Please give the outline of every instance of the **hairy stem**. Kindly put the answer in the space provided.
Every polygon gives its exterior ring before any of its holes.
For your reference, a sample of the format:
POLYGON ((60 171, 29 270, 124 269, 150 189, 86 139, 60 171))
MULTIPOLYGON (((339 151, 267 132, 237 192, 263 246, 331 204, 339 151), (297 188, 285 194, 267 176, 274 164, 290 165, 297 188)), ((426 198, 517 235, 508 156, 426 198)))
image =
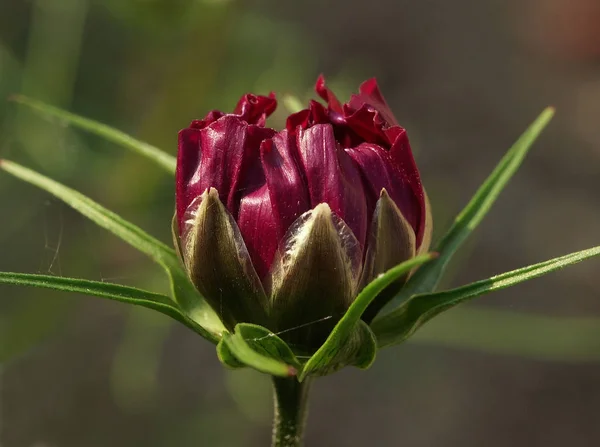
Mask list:
POLYGON ((285 378, 273 377, 274 393, 274 407, 275 405, 272 443, 272 447, 300 447, 303 443, 303 435, 307 410, 309 386, 310 379, 306 379, 301 383, 294 378, 285 378))

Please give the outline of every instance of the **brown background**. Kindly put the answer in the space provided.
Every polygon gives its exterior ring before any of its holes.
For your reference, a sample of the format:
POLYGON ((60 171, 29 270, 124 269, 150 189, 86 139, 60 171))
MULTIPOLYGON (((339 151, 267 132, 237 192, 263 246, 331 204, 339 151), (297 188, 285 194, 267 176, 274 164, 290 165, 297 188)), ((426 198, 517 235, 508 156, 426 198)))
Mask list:
MULTIPOLYGON (((0 0, 0 96, 21 92, 111 124, 174 153, 176 131, 211 108, 231 108, 243 92, 277 90, 307 98, 317 73, 324 72, 342 98, 367 77, 377 76, 390 105, 410 134, 424 182, 432 200, 438 236, 520 133, 547 104, 557 106, 557 116, 487 218, 461 252, 446 284, 457 285, 600 243, 600 8, 594 0, 281 1, 91 0, 0 0)), ((307 446, 596 446, 600 441, 600 321, 600 288, 598 259, 471 303, 435 321, 408 344, 381 352, 375 365, 367 373, 351 369, 318 381, 314 387, 307 437, 307 446), (526 318, 502 320, 516 312, 554 317, 541 327, 526 318), (469 309, 513 312, 474 317, 469 309), (588 326, 567 317, 589 317, 588 326)), ((271 408, 269 381, 255 373, 223 371, 212 346, 161 316, 115 303, 45 291, 1 286, 0 295, 0 445, 9 447, 152 446, 263 446, 269 443, 271 408)), ((99 139, 42 120, 10 103, 0 105, 0 156, 14 159, 80 190, 168 242, 173 199, 173 181, 152 164, 99 139)), ((52 198, 5 175, 0 175, 0 270, 47 273, 107 280, 163 291, 167 287, 160 271, 141 255, 52 198)))

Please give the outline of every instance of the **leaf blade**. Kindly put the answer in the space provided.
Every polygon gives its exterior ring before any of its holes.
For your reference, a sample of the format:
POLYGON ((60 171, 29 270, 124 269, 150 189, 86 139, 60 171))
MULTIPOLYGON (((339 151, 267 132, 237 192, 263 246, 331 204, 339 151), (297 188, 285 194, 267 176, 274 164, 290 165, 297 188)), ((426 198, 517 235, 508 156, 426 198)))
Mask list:
POLYGON ((135 152, 147 158, 171 174, 175 174, 176 164, 176 159, 167 153, 145 142, 138 140, 123 132, 101 123, 72 113, 31 98, 20 95, 14 95, 10 99, 15 102, 29 108, 39 114, 47 118, 53 118, 101 137, 135 152))
MULTIPOLYGON (((269 350, 261 350, 262 352, 257 351, 255 345, 254 347, 249 343, 254 340, 246 340, 242 329, 237 325, 234 334, 226 332, 223 335, 222 342, 227 349, 227 352, 222 346, 219 355, 227 354, 225 357, 232 355, 242 364, 248 366, 261 372, 275 376, 284 377, 291 377, 296 375, 298 371, 297 368, 271 355, 269 350)), ((236 364, 229 359, 225 358, 230 366, 234 366, 236 364)), ((271 334, 267 329, 263 328, 267 333, 271 334)), ((282 340, 281 343, 285 344, 282 340)))
POLYGON ((490 209, 501 192, 520 166, 532 145, 553 117, 554 109, 548 106, 534 121, 511 147, 469 202, 456 218, 453 225, 434 250, 440 253, 439 258, 418 269, 396 297, 385 307, 390 310, 403 302, 413 295, 431 292, 435 290, 448 263, 454 254, 466 239, 482 220, 490 209))
POLYGON ((71 278, 47 275, 6 272, 0 272, 0 284, 35 287, 94 296, 143 307, 157 311, 176 320, 197 332, 206 337, 214 338, 214 336, 186 317, 180 311, 167 296, 132 287, 111 283, 75 278, 71 278))
POLYGON ((146 254, 155 260, 160 260, 166 255, 175 255, 174 251, 164 244, 146 233, 144 231, 75 190, 65 186, 37 172, 11 161, 2 159, 0 165, 1 169, 19 179, 37 187, 53 195, 98 225, 111 232, 138 250, 146 254))
POLYGON ((403 303, 400 307, 388 314, 375 320, 371 326, 377 338, 379 348, 401 343, 408 338, 425 323, 438 314, 465 301, 533 279, 554 271, 596 256, 600 255, 600 246, 577 252, 528 266, 454 289, 435 293, 415 295, 403 303))

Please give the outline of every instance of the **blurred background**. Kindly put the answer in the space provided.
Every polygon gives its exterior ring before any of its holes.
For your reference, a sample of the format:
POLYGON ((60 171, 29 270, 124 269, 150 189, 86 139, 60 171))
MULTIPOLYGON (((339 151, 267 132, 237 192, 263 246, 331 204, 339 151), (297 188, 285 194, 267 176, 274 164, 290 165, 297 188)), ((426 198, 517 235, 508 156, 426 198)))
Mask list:
MULTIPOLYGON (((308 100, 316 76, 323 71, 340 98, 346 98, 365 78, 376 76, 400 123, 407 128, 433 207, 438 237, 511 144, 546 105, 555 105, 559 112, 523 166, 448 273, 446 286, 455 286, 600 243, 600 3, 596 0, 380 1, 170 0, 0 0, 0 157, 13 159, 79 190, 169 243, 174 200, 173 179, 149 162, 99 138, 47 121, 4 98, 19 92, 106 123, 175 154, 177 131, 212 108, 230 109, 244 92, 291 94, 308 100)), ((307 435, 307 446, 597 446, 600 442, 600 262, 594 260, 460 307, 431 322, 408 343, 381 352, 375 365, 367 372, 350 369, 315 382, 307 435)), ((0 443, 1 447, 160 446, 268 446, 272 405, 269 380, 250 371, 225 371, 218 362, 212 345, 161 315, 116 303, 44 290, 0 286, 0 443)), ((140 254, 45 193, 5 175, 0 175, 0 270, 83 277, 166 291, 166 281, 161 270, 140 254)), ((284 110, 273 118, 274 127, 283 124, 284 110)))

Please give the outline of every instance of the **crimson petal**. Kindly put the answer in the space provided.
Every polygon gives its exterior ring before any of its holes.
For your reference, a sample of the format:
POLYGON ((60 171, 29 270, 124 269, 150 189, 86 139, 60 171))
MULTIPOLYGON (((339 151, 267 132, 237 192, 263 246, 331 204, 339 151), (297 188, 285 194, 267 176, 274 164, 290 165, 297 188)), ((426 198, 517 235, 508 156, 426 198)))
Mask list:
POLYGON ((388 151, 375 144, 363 143, 356 147, 346 149, 346 151, 359 167, 365 181, 369 216, 373 215, 376 204, 380 197, 381 191, 385 189, 404 217, 417 234, 421 213, 419 197, 415 193, 404 173, 394 164, 388 151))
POLYGON ((277 244, 281 239, 286 231, 299 216, 311 208, 308 190, 295 157, 297 150, 295 146, 295 138, 287 130, 283 130, 270 140, 265 141, 261 147, 261 156, 264 172, 270 195, 270 202, 278 221, 277 244))
POLYGON ((393 141, 389 141, 387 134, 383 127, 384 123, 379 112, 368 105, 364 105, 352 112, 347 106, 344 107, 345 117, 345 122, 352 130, 356 134, 364 141, 385 146, 389 146, 393 141))
POLYGON ((389 126, 397 126, 398 124, 391 110, 380 91, 377 82, 375 78, 371 78, 360 85, 359 90, 359 94, 353 94, 348 104, 352 109, 357 110, 366 104, 371 106, 378 111, 389 126))
POLYGON ((337 145, 332 126, 328 124, 319 124, 304 130, 299 130, 297 136, 297 144, 300 157, 304 170, 310 195, 311 207, 315 207, 321 203, 327 203, 335 214, 342 218, 352 230, 363 248, 365 243, 367 224, 367 206, 360 173, 347 153, 337 145))
POLYGON ((195 128, 187 128, 180 131, 178 137, 178 150, 176 174, 176 210, 178 227, 180 234, 183 229, 182 220, 186 210, 194 198, 200 196, 204 191, 199 184, 194 178, 199 168, 201 155, 200 138, 200 130, 195 128))
POLYGON ((321 73, 318 78, 315 85, 315 90, 320 97, 327 102, 330 109, 338 113, 342 113, 342 106, 340 102, 335 95, 326 85, 325 78, 321 73))
POLYGON ((276 251, 279 239, 278 224, 269 195, 269 191, 266 183, 259 188, 253 191, 242 198, 239 208, 239 215, 237 221, 239 229, 247 248, 255 270, 261 280, 264 279, 268 272, 276 251))
MULTIPOLYGON (((414 159, 406 131, 403 128, 392 145, 389 151, 391 159, 397 168, 403 175, 403 179, 407 182, 418 201, 418 217, 416 223, 417 247, 420 247, 423 240, 426 226, 426 220, 427 210, 424 190, 420 179, 420 175, 414 159)), ((399 205, 400 209, 404 212, 401 205, 399 205)))
POLYGON ((277 104, 274 93, 270 93, 269 96, 263 96, 251 94, 247 94, 241 97, 236 107, 234 113, 250 124, 255 124, 261 126, 261 127, 265 125, 266 119, 269 116, 275 111, 277 104))

